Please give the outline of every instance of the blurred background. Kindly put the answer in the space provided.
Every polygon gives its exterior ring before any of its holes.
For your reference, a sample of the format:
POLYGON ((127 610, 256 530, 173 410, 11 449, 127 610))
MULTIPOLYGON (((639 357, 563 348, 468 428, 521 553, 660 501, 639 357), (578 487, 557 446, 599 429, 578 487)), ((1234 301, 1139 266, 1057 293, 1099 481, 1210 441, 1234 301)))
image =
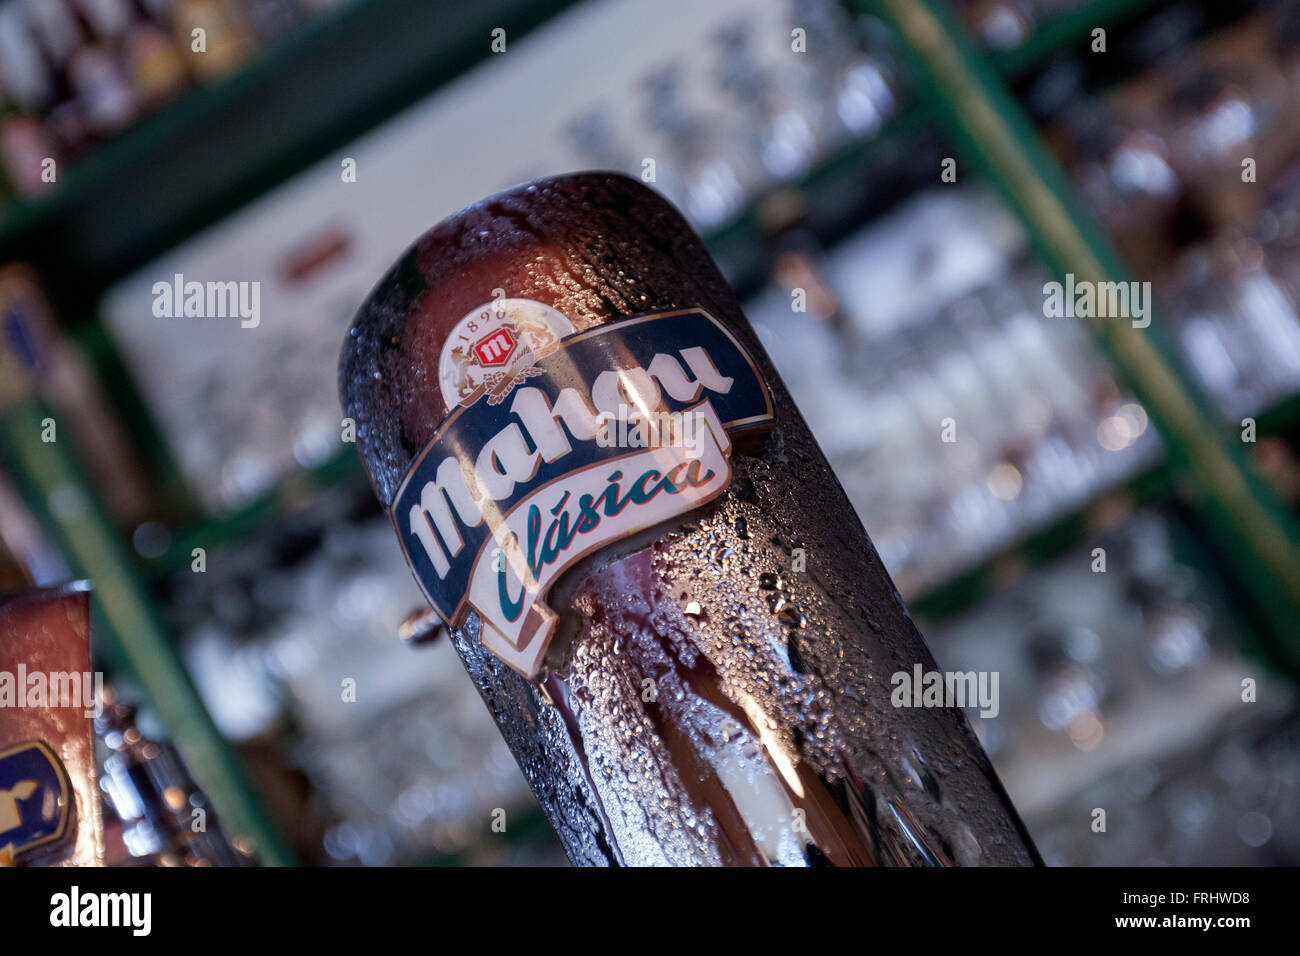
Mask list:
MULTIPOLYGON (((583 0, 0 0, 0 591, 87 576, 95 582, 95 648, 121 702, 100 729, 115 863, 177 861, 151 795, 192 774, 236 846, 270 864, 562 864, 564 855, 446 639, 409 647, 397 633, 422 600, 341 428, 335 368, 345 326, 373 284, 415 236, 447 214, 511 183, 573 169, 611 168, 651 181, 691 219, 728 276, 944 669, 998 670, 1004 692, 998 717, 971 720, 1049 864, 1300 864, 1300 734, 1294 691, 1300 667, 1300 595, 1269 545, 1300 511, 1300 10, 1288 2, 1132 0, 583 0), (1156 302, 1152 326, 1046 315, 1043 284, 1070 273, 1151 281, 1156 302), (157 318, 153 285, 186 280, 259 282, 260 320, 157 318), (941 421, 960 412, 961 441, 935 442, 941 421), (1097 806, 1109 808, 1105 835, 1090 827, 1097 806), (504 834, 490 828, 497 807, 511 820, 504 834)), ((181 862, 223 861, 220 850, 189 847, 181 862)))

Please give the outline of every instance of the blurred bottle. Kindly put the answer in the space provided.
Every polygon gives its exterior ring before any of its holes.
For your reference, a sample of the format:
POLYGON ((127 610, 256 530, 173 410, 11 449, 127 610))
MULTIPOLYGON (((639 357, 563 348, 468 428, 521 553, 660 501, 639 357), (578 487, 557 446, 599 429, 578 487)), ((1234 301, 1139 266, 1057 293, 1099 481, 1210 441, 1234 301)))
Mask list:
POLYGON ((188 81, 183 58, 172 38, 166 13, 169 5, 166 0, 134 0, 133 8, 134 16, 124 34, 121 50, 123 68, 136 98, 143 110, 153 109, 172 99, 184 89, 188 81))
POLYGON ((0 265, 0 401, 38 399, 48 402, 59 423, 60 441, 67 429, 81 462, 86 466, 109 511, 122 526, 133 527, 143 521, 156 518, 161 506, 157 483, 147 479, 140 465, 143 459, 89 361, 72 339, 61 332, 52 307, 32 267, 18 262, 0 265))
POLYGON ((171 12, 172 29, 177 44, 184 53, 188 67, 193 75, 202 80, 209 80, 229 73, 250 57, 256 49, 256 42, 239 8, 230 0, 176 0, 171 12))
POLYGON ((34 37, 37 54, 43 61, 50 92, 47 105, 41 109, 46 127, 59 144, 63 152, 70 155, 83 151, 93 142, 93 137, 84 108, 71 82, 70 70, 72 59, 82 44, 80 30, 65 0, 21 0, 30 38, 34 37))
POLYGON ((0 93, 0 197, 6 192, 25 196, 34 195, 52 187, 55 181, 54 174, 46 174, 48 160, 57 160, 57 147, 47 133, 42 123, 20 111, 5 100, 0 93))
MULTIPOLYGON (((373 486, 393 515, 414 570, 435 606, 461 589, 443 585, 433 555, 445 541, 458 565, 444 575, 491 566, 493 542, 514 548, 510 521, 545 506, 548 523, 587 487, 597 491, 655 462, 616 508, 619 491, 582 496, 583 509, 605 500, 598 522, 577 525, 583 535, 627 521, 625 533, 560 545, 556 571, 521 570, 503 554, 498 581, 525 587, 514 618, 481 594, 449 615, 455 645, 575 864, 869 865, 1030 864, 1037 855, 961 712, 949 706, 913 707, 890 700, 898 675, 938 670, 846 498, 713 262, 678 211, 634 179, 593 172, 537 182, 497 195, 444 221, 413 246, 364 304, 343 346, 341 388, 373 486), (694 459, 660 445, 643 452, 598 452, 581 422, 588 395, 604 410, 631 389, 649 409, 656 377, 669 395, 716 422, 694 459), (485 469, 499 470, 520 408, 550 393, 555 434, 532 417, 536 464, 518 490, 489 493, 485 469), (715 496, 646 508, 648 480, 668 497, 692 489, 690 461, 707 461, 715 496), (477 523, 456 505, 474 545, 465 548, 439 490, 458 495, 458 479, 482 495, 477 523), (515 639, 499 628, 547 615, 543 596, 556 615, 515 639), (671 374, 678 355, 691 360, 694 387, 671 374)), ((542 551, 574 529, 559 518, 542 551)))
POLYGON ((17 111, 39 117, 51 104, 54 94, 52 79, 34 38, 29 29, 24 4, 19 0, 0 0, 0 88, 17 111))
POLYGON ((70 85, 82 104, 85 117, 92 132, 105 137, 118 133, 132 123, 138 115, 138 105, 123 68, 122 47, 132 19, 132 12, 125 0, 75 0, 73 10, 84 40, 71 58, 68 65, 70 85))

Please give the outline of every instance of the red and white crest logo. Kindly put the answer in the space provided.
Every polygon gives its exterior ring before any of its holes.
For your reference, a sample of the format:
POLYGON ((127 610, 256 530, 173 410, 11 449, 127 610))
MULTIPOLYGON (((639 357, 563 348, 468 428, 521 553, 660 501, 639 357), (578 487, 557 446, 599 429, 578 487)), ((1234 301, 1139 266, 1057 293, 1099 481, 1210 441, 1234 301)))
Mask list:
POLYGON ((516 344, 513 334, 509 328, 501 327, 486 336, 473 346, 480 365, 487 367, 495 367, 505 365, 514 351, 516 344))
POLYGON ((568 318, 550 306, 532 300, 500 298, 485 304, 465 315, 453 329, 444 345, 440 363, 440 383, 448 408, 472 405, 481 398, 494 405, 503 402, 513 389, 528 379, 542 374, 536 363, 554 350, 562 339, 576 330, 568 318))

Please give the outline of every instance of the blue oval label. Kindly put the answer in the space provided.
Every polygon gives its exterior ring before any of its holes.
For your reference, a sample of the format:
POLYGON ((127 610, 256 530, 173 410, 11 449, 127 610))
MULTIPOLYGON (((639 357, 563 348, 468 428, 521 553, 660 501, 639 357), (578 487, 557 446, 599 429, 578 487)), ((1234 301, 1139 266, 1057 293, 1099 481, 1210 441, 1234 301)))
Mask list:
POLYGON ((9 861, 15 861, 39 847, 59 841, 66 832, 71 809, 70 786, 63 766, 51 749, 42 741, 31 741, 0 751, 0 855, 9 861))

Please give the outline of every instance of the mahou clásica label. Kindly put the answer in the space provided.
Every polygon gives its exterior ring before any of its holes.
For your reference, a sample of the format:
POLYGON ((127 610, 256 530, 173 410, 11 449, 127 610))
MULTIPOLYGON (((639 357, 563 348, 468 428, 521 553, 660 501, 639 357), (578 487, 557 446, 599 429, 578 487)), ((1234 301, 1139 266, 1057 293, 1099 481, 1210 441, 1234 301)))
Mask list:
POLYGON ((438 377, 450 414, 410 466, 393 501, 392 516, 410 567, 435 611, 449 626, 460 626, 471 607, 482 618, 482 644, 518 671, 534 677, 556 625, 556 615, 544 603, 549 586, 570 564, 608 544, 682 514, 718 496, 731 481, 731 433, 769 428, 773 420, 771 396, 748 353, 714 317, 697 308, 629 317, 578 333, 562 313, 534 300, 502 298, 477 308, 461 319, 443 345, 438 377))

